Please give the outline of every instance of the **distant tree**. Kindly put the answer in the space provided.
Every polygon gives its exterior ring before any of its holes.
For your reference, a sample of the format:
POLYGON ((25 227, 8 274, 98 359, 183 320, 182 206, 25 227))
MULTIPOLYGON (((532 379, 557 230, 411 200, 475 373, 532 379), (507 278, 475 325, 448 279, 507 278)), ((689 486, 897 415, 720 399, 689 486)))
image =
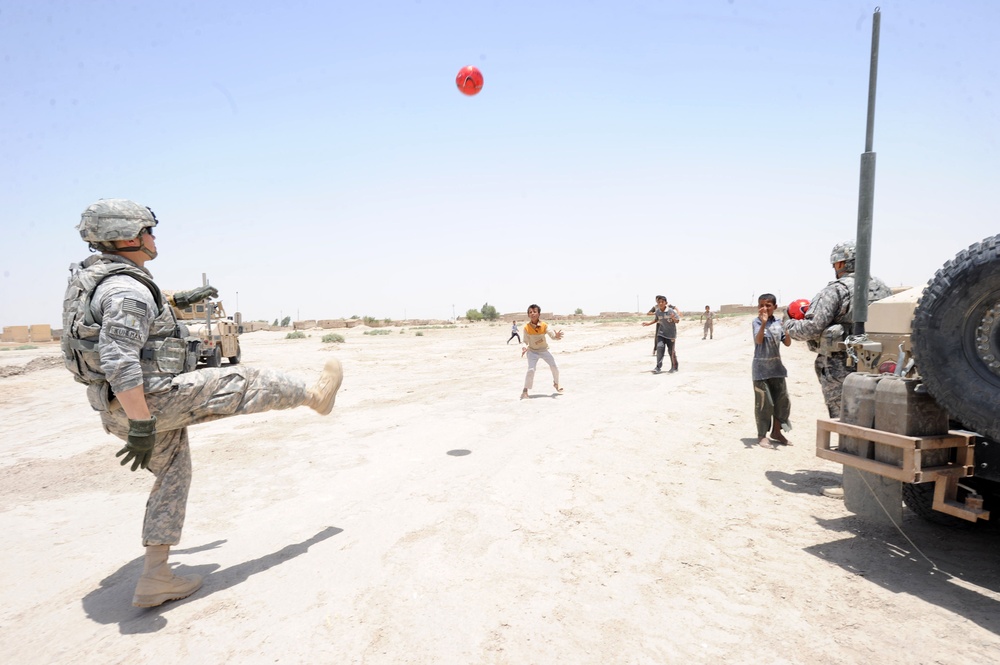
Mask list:
POLYGON ((485 302, 481 310, 482 318, 485 318, 486 320, 493 321, 498 319, 499 315, 495 307, 485 302))
POLYGON ((582 309, 580 308, 578 308, 575 310, 575 314, 578 315, 583 315, 584 313, 582 309))
POLYGON ((274 327, 278 327, 279 322, 277 318, 273 321, 272 326, 274 327))
POLYGON ((470 321, 479 321, 483 319, 483 314, 479 310, 473 309, 469 309, 466 313, 466 318, 470 321))
POLYGON ((289 316, 285 316, 282 320, 280 324, 281 327, 285 327, 289 325, 291 321, 291 317, 289 316))
POLYGON ((350 317, 351 320, 356 320, 360 318, 359 316, 355 314, 350 317))

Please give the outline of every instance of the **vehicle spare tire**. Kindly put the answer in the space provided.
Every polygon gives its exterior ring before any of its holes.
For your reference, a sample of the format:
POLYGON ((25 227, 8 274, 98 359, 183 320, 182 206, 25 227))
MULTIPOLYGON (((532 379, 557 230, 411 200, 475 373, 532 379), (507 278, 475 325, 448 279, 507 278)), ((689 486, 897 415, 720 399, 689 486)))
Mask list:
POLYGON ((917 368, 930 394, 947 409, 951 417, 966 427, 992 439, 1000 439, 1000 309, 1000 233, 969 247, 939 269, 918 300, 912 326, 912 346, 917 368))

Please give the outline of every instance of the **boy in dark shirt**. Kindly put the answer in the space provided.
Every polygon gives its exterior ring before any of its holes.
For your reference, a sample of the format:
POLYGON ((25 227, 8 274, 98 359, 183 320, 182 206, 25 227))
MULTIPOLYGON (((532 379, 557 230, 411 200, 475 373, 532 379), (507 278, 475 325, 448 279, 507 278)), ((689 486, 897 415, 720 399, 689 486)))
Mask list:
POLYGON ((656 346, 657 363, 653 373, 660 373, 665 350, 668 352, 671 363, 671 368, 667 373, 672 373, 678 371, 678 363, 675 351, 676 331, 676 325, 680 318, 680 314, 673 306, 669 306, 665 296, 656 295, 657 308, 653 311, 654 319, 650 321, 641 323, 645 326, 657 324, 656 346))
POLYGON ((772 439, 782 444, 789 444, 781 430, 790 430, 790 404, 785 379, 787 372, 780 358, 780 345, 790 346, 792 340, 785 333, 781 323, 773 314, 776 307, 776 299, 773 294, 765 293, 758 298, 759 314, 752 322, 755 346, 752 368, 752 375, 755 397, 755 415, 757 426, 758 445, 764 448, 773 449, 772 439))

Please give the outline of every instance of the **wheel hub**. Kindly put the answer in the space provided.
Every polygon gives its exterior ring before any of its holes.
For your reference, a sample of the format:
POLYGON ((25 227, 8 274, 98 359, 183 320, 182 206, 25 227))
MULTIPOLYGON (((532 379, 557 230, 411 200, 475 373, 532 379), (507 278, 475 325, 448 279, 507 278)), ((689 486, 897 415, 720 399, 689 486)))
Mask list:
POLYGON ((1000 360, 997 356, 998 352, 996 340, 1000 334, 1000 302, 996 302, 985 310, 983 317, 976 330, 976 353, 985 366, 995 375, 1000 376, 1000 360))

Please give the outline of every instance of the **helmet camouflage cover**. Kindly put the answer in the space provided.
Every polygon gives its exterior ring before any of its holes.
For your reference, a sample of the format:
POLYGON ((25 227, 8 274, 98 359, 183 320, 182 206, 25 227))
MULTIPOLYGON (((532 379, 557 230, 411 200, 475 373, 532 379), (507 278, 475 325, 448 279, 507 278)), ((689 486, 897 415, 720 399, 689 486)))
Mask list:
POLYGON ((833 247, 830 258, 831 265, 840 261, 851 263, 855 260, 856 250, 855 241, 847 241, 845 242, 839 243, 833 247))
POLYGON ((77 228, 83 240, 94 246, 106 249, 108 244, 118 240, 130 240, 139 236, 143 229, 156 226, 158 221, 150 209, 127 199, 101 199, 87 208, 81 215, 81 220, 77 228))

